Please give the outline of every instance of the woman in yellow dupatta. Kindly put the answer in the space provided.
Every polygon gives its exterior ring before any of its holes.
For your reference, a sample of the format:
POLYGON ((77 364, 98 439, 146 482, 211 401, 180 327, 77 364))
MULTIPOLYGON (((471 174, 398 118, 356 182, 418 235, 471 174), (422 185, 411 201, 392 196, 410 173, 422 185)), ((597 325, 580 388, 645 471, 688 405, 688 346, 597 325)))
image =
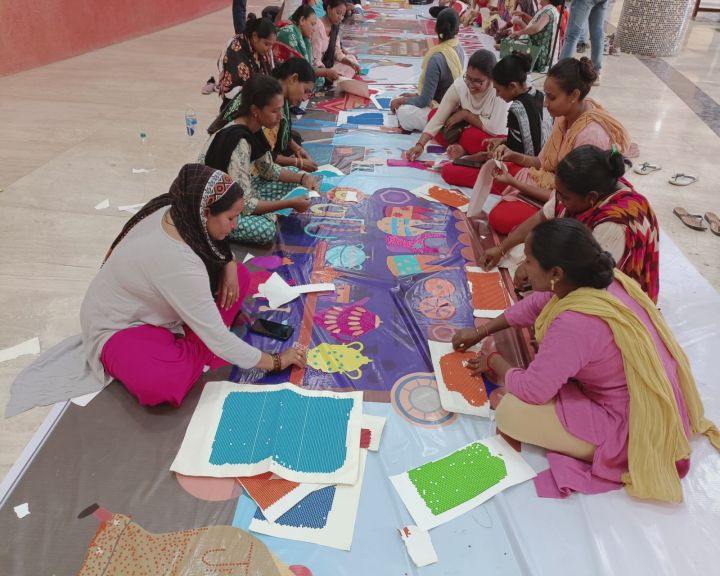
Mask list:
POLYGON ((550 467, 535 479, 539 496, 564 497, 574 491, 596 494, 624 486, 630 496, 680 503, 683 497, 680 479, 689 471, 690 435, 705 434, 720 451, 720 432, 705 416, 687 358, 657 308, 635 281, 616 269, 610 255, 603 251, 586 226, 570 218, 559 218, 538 224, 525 244, 527 273, 535 292, 480 329, 458 331, 452 344, 463 351, 487 335, 511 326, 534 326, 540 348, 527 369, 513 368, 498 352, 482 353, 469 362, 474 372, 494 372, 506 391, 496 409, 497 427, 515 439, 547 448, 550 467))
POLYGON ((536 205, 542 205, 550 199, 554 186, 554 175, 559 162, 572 150, 582 145, 591 144, 603 150, 609 150, 614 143, 621 153, 627 153, 631 144, 630 136, 622 124, 609 113, 596 101, 587 97, 597 74, 588 58, 576 59, 570 58, 561 61, 551 68, 544 83, 545 106, 555 121, 550 137, 537 157, 520 154, 501 146, 495 150, 494 157, 506 163, 501 170, 488 163, 481 170, 480 178, 486 175, 482 171, 491 172, 494 179, 492 191, 505 197, 492 211, 489 217, 490 223, 497 232, 506 235, 539 210, 536 205))
POLYGON ((392 100, 390 106, 392 111, 397 114, 399 125, 404 129, 410 131, 423 129, 427 123, 430 111, 436 107, 455 80, 462 76, 465 56, 456 36, 459 30, 459 19, 457 13, 453 10, 446 10, 438 16, 435 28, 439 43, 431 48, 426 54, 422 63, 418 86, 417 94, 406 93, 392 100))

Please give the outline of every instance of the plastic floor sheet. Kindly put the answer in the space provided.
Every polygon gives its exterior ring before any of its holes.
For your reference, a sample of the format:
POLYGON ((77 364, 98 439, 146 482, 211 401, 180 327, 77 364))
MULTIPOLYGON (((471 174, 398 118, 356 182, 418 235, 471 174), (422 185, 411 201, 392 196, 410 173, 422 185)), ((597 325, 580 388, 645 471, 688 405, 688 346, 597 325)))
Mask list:
MULTIPOLYGON (((538 499, 531 482, 511 488, 471 512, 430 532, 440 561, 419 570, 410 561, 397 529, 413 522, 387 477, 442 456, 474 440, 495 434, 491 420, 447 413, 439 405, 425 340, 450 338, 453 326, 470 325, 473 316, 461 267, 489 237, 483 228, 469 235, 463 216, 441 205, 407 197, 404 192, 427 182, 441 183, 435 172, 377 166, 370 172, 355 171, 340 179, 342 189, 356 191, 360 202, 328 202, 324 193, 310 214, 285 220, 276 253, 287 259, 277 271, 292 282, 333 281, 340 287, 335 295, 303 296, 284 312, 267 310, 266 301, 248 301, 249 313, 291 323, 315 352, 315 367, 263 379, 267 382, 291 380, 312 388, 365 391, 364 412, 388 417, 379 453, 369 453, 351 552, 259 535, 280 558, 315 576, 475 574, 518 575, 714 574, 720 528, 720 458, 705 439, 694 439, 690 473, 683 483, 686 502, 680 507, 631 500, 621 491, 595 496, 575 495, 566 500, 538 499), (409 209, 412 222, 384 222, 391 230, 419 228, 422 233, 391 240, 379 226, 388 208, 409 209), (328 348, 341 353, 341 361, 327 362, 328 348), (398 254, 434 257, 397 260, 398 254)), ((180 408, 141 409, 119 384, 112 384, 85 408, 69 405, 2 502, 0 510, 0 574, 77 574, 98 524, 91 518, 77 519, 77 514, 94 501, 113 512, 127 514, 150 532, 170 532, 211 525, 247 526, 256 508, 231 480, 208 482, 176 477, 169 470, 200 395, 197 385, 180 408), (32 514, 19 520, 12 508, 27 501, 32 514)), ((709 417, 720 423, 720 398, 713 359, 720 357, 720 297, 663 234, 661 246, 661 310, 689 356, 709 417)), ((392 157, 416 141, 416 137, 366 131, 322 132, 311 119, 328 120, 328 116, 313 111, 306 116, 306 134, 315 129, 318 150, 332 163, 347 155, 336 150, 352 146, 351 158, 392 157)), ((402 20, 399 11, 386 7, 387 20, 375 22, 375 27, 427 33, 427 20, 402 20)), ((499 349, 518 364, 527 359, 522 335, 509 331, 497 337, 499 349)), ((223 371, 203 376, 209 379, 260 380, 261 372, 223 371)), ((541 450, 523 448, 523 454, 538 472, 548 466, 541 450)), ((278 344, 246 332, 242 324, 234 330, 267 350, 278 344)), ((474 31, 460 40, 466 46, 490 41, 474 31)), ((258 282, 270 272, 252 266, 258 282)), ((407 14, 424 14, 428 7, 414 7, 407 14)))

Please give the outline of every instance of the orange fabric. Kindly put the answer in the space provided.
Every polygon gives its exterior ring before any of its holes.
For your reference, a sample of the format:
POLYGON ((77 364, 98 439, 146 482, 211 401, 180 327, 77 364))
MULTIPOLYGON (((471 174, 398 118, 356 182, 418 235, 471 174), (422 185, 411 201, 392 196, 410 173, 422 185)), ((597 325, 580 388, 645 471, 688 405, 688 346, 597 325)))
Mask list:
POLYGON ((509 307, 512 303, 505 289, 501 276, 499 272, 467 272, 467 278, 471 285, 472 299, 473 308, 487 310, 504 310, 509 307))
POLYGON ((455 208, 459 208, 468 204, 469 204, 469 198, 465 195, 457 191, 448 189, 438 186, 432 186, 428 192, 428 196, 448 206, 455 208))

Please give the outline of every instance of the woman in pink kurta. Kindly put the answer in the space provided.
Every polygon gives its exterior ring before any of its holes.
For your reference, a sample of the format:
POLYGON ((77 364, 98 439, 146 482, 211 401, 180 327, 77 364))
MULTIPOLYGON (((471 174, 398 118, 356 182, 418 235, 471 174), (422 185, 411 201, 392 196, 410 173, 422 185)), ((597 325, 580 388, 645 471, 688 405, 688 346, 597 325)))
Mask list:
MULTIPOLYGON (((573 492, 598 493, 623 487, 623 476, 629 469, 630 394, 623 355, 609 324, 603 318, 569 309, 560 312, 551 319, 534 359, 525 370, 510 366, 498 352, 484 353, 470 361, 470 367, 477 372, 493 372, 504 385, 496 415, 498 429, 521 441, 539 445, 548 449, 549 469, 539 474, 535 481, 538 495, 548 497, 564 497, 573 492)), ((588 229, 576 220, 561 218, 545 222, 536 227, 525 245, 527 273, 536 292, 511 307, 500 317, 479 328, 460 330, 452 341, 456 349, 465 350, 490 334, 508 327, 534 326, 552 298, 556 303, 580 288, 594 288, 598 290, 582 293, 592 301, 593 294, 606 291, 616 299, 614 306, 625 306, 644 326, 651 339, 673 392, 685 437, 691 436, 688 414, 679 379, 678 364, 640 301, 629 293, 618 280, 613 280, 613 259, 602 250, 588 229)), ((677 474, 683 478, 689 467, 689 459, 676 459, 677 474)))
POLYGON ((312 43, 312 49, 313 65, 316 69, 316 76, 325 78, 327 83, 332 83, 341 76, 352 78, 356 74, 360 72, 360 68, 355 58, 344 52, 341 46, 340 31, 340 25, 345 15, 346 9, 345 0, 329 0, 326 7, 326 15, 322 17, 313 30, 312 43))

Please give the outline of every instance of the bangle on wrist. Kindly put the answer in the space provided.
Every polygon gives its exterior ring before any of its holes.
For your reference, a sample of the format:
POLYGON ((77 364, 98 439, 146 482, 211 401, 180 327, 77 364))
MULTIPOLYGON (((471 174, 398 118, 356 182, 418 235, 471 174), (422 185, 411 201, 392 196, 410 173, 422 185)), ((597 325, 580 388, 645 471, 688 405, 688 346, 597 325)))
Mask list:
POLYGON ((278 353, 273 353, 271 355, 273 362, 273 367, 272 371, 275 372, 279 372, 281 369, 281 365, 280 354, 278 353))
POLYGON ((491 361, 494 356, 496 355, 500 357, 500 358, 504 360, 503 356, 498 352, 496 351, 492 351, 488 356, 486 360, 486 363, 489 369, 493 369, 491 365, 491 361))
POLYGON ((475 329, 476 335, 478 338, 478 342, 484 338, 489 336, 489 329, 488 329, 486 324, 478 328, 477 326, 475 329), (483 336, 480 335, 480 329, 481 327, 485 329, 485 332, 483 336))
POLYGON ((301 178, 299 182, 302 186, 303 185, 305 176, 308 174, 304 172, 301 174, 301 178))

